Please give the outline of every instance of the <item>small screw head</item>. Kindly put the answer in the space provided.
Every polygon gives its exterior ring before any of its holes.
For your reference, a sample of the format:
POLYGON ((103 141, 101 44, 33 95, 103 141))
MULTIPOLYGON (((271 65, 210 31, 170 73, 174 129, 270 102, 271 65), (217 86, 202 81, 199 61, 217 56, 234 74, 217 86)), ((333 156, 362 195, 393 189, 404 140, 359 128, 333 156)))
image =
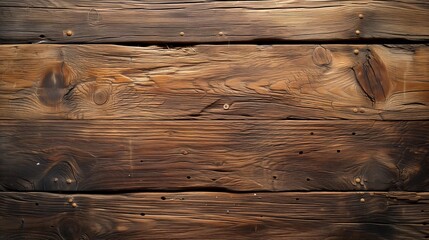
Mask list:
POLYGON ((178 33, 181 35, 179 36, 184 36, 186 34, 183 32, 178 33))
POLYGON ((360 19, 363 19, 363 14, 360 14, 358 15, 360 19))
POLYGON ((74 33, 70 30, 67 30, 66 33, 67 36, 72 36, 73 34, 74 33))
POLYGON ((223 107, 224 110, 228 110, 230 107, 230 105, 228 104, 224 104, 223 107))
POLYGON ((356 35, 360 35, 360 30, 357 30, 355 31, 356 35))
POLYGON ((358 55, 359 54, 359 50, 358 49, 354 49, 354 51, 353 51, 355 55, 358 55))
POLYGON ((74 202, 71 204, 73 208, 76 208, 78 206, 77 203, 74 202))

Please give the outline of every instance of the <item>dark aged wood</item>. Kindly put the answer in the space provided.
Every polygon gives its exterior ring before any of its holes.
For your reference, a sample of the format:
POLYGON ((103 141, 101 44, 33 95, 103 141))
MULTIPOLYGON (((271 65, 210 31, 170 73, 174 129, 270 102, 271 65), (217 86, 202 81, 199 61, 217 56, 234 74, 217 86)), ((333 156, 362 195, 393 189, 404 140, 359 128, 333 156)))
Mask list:
POLYGON ((36 191, 159 190, 208 189, 244 191, 329 190, 392 190, 425 191, 429 190, 429 121, 304 121, 288 120, 272 121, 117 121, 112 120, 106 121, 12 121, 0 121, 0 185, 2 190, 36 191))
POLYGON ((157 47, 129 47, 108 45, 2 45, 0 51, 0 119, 202 119, 357 119, 392 120, 429 120, 429 47, 422 45, 279 45, 268 46, 246 45, 202 45, 191 47, 168 49, 157 47))
POLYGON ((370 192, 360 193, 356 192, 340 193, 327 192, 319 193, 251 193, 239 194, 208 192, 144 193, 113 195, 80 195, 37 193, 0 193, 0 231, 5 239, 107 239, 268 239, 369 239, 373 240, 384 239, 423 239, 429 237, 429 193, 399 192, 370 192))
POLYGON ((279 40, 289 40, 324 41, 350 39, 388 39, 429 40, 429 4, 427 0, 407 1, 371 1, 367 0, 351 1, 336 1, 332 0, 316 1, 296 1, 276 0, 254 1, 207 1, 193 0, 184 2, 180 0, 168 1, 148 1, 128 0, 124 1, 60 0, 1 0, 0 5, 0 42, 12 43, 43 42, 53 43, 66 42, 93 42, 106 43, 129 42, 223 42, 272 39, 279 40))

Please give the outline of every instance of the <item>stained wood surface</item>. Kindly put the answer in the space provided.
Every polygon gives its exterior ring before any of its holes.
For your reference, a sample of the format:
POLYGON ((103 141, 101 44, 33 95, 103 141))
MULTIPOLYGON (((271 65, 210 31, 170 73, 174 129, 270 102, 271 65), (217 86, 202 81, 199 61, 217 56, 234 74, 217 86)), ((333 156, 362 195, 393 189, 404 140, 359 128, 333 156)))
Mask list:
POLYGON ((203 45, 191 47, 168 49, 157 47, 130 47, 107 45, 2 45, 0 49, 0 106, 0 119, 197 119, 363 119, 386 120, 429 120, 429 47, 422 45, 279 45, 268 46, 246 45, 203 45), (360 50, 357 55, 353 50, 360 50))
POLYGON ((248 239, 387 239, 422 239, 429 237, 429 193, 384 192, 314 193, 251 193, 239 194, 208 192, 143 193, 116 195, 81 195, 38 193, 0 193, 0 231, 5 239, 22 239, 26 237, 33 239, 248 239))
POLYGON ((44 42, 53 43, 77 42, 84 43, 93 42, 106 43, 129 42, 224 42, 271 39, 280 40, 290 40, 323 41, 353 39, 386 39, 429 40, 429 3, 425 0, 409 1, 372 1, 368 0, 352 1, 335 1, 331 0, 317 1, 297 1, 276 0, 254 1, 201 1, 197 0, 185 1, 148 1, 128 0, 119 2, 104 0, 99 1, 83 0, 59 0, 55 1, 47 0, 1 0, 0 5, 0 42, 12 43, 44 42))
POLYGON ((185 121, 57 121, 0 121, 0 185, 2 190, 13 191, 66 191, 159 190, 208 189, 242 191, 329 190, 392 190, 425 191, 429 190, 429 121, 394 122, 374 121, 185 121))

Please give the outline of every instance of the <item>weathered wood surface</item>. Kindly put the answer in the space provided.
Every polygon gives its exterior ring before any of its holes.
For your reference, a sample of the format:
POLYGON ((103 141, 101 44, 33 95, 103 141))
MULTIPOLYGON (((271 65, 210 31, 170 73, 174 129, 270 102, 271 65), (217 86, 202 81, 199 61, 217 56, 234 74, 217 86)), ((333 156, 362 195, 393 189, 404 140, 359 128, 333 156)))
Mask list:
POLYGON ((47 0, 1 0, 0 5, 0 42, 14 43, 43 42, 53 43, 78 42, 84 43, 89 42, 109 43, 124 42, 224 42, 271 39, 282 40, 305 40, 324 41, 348 39, 388 39, 429 40, 429 4, 426 0, 392 1, 372 1, 368 0, 350 1, 342 1, 326 0, 322 1, 306 0, 287 1, 283 0, 248 1, 207 1, 193 0, 184 2, 179 0, 167 1, 148 1, 128 0, 124 1, 60 0, 55 1, 47 0))
POLYGON ((55 121, 31 122, 9 121, 0 121, 0 181, 1 191, 61 191, 160 190, 209 189, 241 191, 329 190, 392 190, 429 191, 429 121, 394 122, 380 121, 286 121, 137 121, 55 121))
POLYGON ((346 119, 429 120, 429 47, 425 45, 285 45, 262 46, 252 45, 217 46, 203 45, 185 48, 165 49, 158 47, 129 47, 109 45, 2 45, 0 51, 0 119, 200 119, 346 119), (358 55, 353 54, 355 49, 359 50, 358 55))
POLYGON ((4 239, 126 239, 300 239, 389 239, 423 239, 429 237, 429 193, 380 192, 316 193, 251 193, 239 194, 209 192, 145 193, 114 195, 79 195, 36 193, 0 193, 0 236, 4 239))

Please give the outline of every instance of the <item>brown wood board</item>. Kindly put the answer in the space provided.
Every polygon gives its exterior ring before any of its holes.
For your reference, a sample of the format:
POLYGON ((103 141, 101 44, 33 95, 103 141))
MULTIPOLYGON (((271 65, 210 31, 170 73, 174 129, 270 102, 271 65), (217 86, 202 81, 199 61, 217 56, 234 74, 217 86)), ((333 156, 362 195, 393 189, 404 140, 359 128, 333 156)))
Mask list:
POLYGON ((60 0, 53 1, 47 0, 1 0, 0 5, 0 42, 13 43, 43 42, 48 43, 78 43, 159 42, 227 42, 257 40, 262 41, 329 41, 370 39, 429 40, 429 3, 425 0, 409 1, 372 1, 368 0, 350 1, 335 1, 331 0, 317 1, 296 1, 276 0, 254 1, 203 1, 197 0, 185 1, 148 1, 128 0, 124 1, 60 0))
POLYGON ((205 189, 232 191, 268 191, 313 190, 343 191, 354 190, 392 190, 425 191, 429 190, 429 121, 347 121, 335 120, 321 121, 315 120, 243 121, 121 121, 85 120, 67 121, 22 121, 2 120, 0 124, 0 185, 2 190, 11 191, 118 191, 205 189))
POLYGON ((130 47, 110 45, 1 45, 0 50, 0 113, 0 119, 155 119, 159 120, 186 119, 359 119, 386 120, 429 120, 429 47, 422 45, 273 45, 266 46, 250 45, 202 45, 190 47, 167 49, 159 47, 130 47), (359 50, 358 55, 353 52, 359 50))
POLYGON ((244 193, 240 194, 212 192, 141 193, 114 195, 82 195, 39 193, 10 193, 0 193, 0 231, 5 239, 120 239, 269 239, 389 239, 423 239, 429 237, 429 194, 409 192, 348 192, 340 193, 328 192, 306 193, 244 193))

